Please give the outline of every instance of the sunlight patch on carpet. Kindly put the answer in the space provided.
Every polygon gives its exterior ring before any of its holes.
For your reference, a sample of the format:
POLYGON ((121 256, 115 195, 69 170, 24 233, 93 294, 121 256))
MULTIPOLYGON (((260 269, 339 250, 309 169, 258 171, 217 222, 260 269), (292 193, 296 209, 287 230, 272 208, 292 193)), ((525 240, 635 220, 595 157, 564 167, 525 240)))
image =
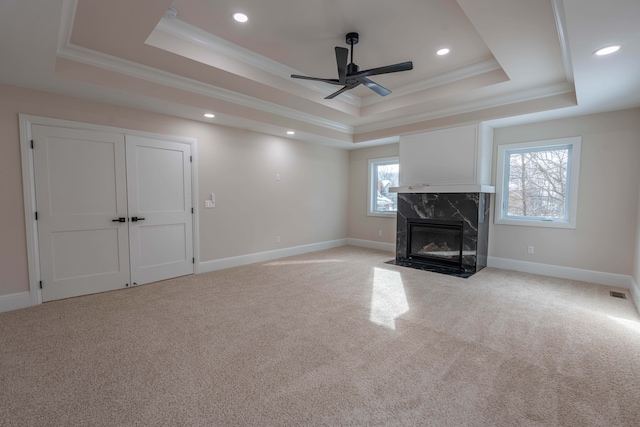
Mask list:
POLYGON ((374 273, 372 291, 370 318, 371 322, 392 330, 396 330, 395 319, 409 311, 409 307, 400 273, 396 271, 387 270, 379 268, 374 268, 374 273))
POLYGON ((619 324, 639 334, 640 334, 640 322, 613 316, 606 316, 609 318, 619 324))

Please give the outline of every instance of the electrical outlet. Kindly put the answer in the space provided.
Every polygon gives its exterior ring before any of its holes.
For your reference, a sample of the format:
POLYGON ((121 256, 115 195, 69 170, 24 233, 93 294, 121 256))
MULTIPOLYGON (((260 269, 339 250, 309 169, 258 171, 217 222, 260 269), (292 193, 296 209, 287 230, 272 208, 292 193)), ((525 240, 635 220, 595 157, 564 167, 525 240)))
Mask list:
POLYGON ((534 254, 534 246, 528 246, 527 251, 528 254, 534 254))
POLYGON ((281 239, 280 240, 280 236, 276 236, 276 243, 280 243, 281 239))
POLYGON ((275 176, 275 180, 278 181, 280 181, 281 178, 279 173, 278 172, 275 176))
POLYGON ((378 235, 380 236, 384 235, 383 234, 382 230, 379 230, 378 235))

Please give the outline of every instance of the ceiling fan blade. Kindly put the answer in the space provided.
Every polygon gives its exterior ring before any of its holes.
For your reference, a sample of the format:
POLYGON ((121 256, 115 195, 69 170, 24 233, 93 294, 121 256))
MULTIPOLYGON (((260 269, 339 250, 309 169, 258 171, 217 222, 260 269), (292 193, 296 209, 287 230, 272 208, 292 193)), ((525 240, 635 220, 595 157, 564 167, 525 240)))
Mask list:
POLYGON ((364 77, 383 74, 392 73, 411 70, 413 69, 413 64, 410 60, 409 62, 400 63, 367 70, 361 71, 353 75, 360 77, 360 76, 364 77))
POLYGON ((345 84, 346 79, 348 55, 348 49, 341 47, 335 47, 336 60, 337 64, 339 79, 340 84, 345 84))
POLYGON ((346 91, 354 88, 360 84, 360 82, 357 83, 345 86, 341 89, 331 94, 324 98, 325 99, 332 99, 338 95, 346 91))
POLYGON ((382 96, 386 96, 393 92, 376 83, 370 80, 365 77, 363 77, 359 79, 364 85, 371 89, 375 92, 382 96))
POLYGON ((319 81, 331 84, 340 85, 345 83, 340 83, 338 79, 326 79, 313 77, 298 75, 293 75, 292 73, 291 78, 302 79, 315 81, 319 81))

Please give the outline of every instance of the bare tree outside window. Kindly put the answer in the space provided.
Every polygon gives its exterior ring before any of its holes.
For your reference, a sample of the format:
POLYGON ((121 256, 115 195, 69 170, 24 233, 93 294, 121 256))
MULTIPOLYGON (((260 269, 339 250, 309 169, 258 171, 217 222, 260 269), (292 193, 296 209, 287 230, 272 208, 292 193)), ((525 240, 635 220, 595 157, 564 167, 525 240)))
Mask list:
POLYGON ((508 152, 508 188, 507 215, 514 217, 524 217, 562 219, 566 217, 568 180, 568 171, 571 147, 561 147, 527 150, 516 150, 508 152))
POLYGON ((579 176, 581 144, 581 136, 572 136, 554 139, 510 143, 498 145, 497 150, 498 167, 496 171, 496 189, 494 222, 498 224, 555 228, 576 228, 577 220, 579 176))

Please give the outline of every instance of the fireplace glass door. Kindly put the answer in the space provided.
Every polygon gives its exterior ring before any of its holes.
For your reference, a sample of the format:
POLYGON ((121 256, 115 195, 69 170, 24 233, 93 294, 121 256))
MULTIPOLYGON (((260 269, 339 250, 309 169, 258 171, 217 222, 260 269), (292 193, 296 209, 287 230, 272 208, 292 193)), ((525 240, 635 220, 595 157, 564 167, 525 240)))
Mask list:
POLYGON ((453 221, 419 220, 411 219, 408 224, 408 257, 415 261, 421 261, 444 266, 456 267, 461 268, 462 264, 462 252, 463 230, 462 222, 453 221))

